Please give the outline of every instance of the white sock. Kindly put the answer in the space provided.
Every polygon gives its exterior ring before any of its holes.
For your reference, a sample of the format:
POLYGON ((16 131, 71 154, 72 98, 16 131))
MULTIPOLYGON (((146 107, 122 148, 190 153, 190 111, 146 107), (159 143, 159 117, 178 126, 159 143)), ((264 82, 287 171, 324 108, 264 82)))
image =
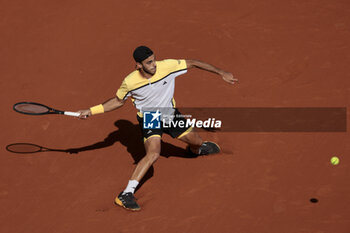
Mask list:
POLYGON ((134 193, 137 186, 138 186, 139 182, 136 180, 129 180, 128 184, 126 188, 123 192, 123 193, 127 193, 129 192, 134 193))

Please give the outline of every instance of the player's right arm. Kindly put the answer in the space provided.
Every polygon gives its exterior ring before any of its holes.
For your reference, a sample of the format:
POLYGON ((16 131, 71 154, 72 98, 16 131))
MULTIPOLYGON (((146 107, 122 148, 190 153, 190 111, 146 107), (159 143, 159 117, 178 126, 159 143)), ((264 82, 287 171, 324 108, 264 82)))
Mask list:
POLYGON ((90 116, 95 114, 107 112, 112 111, 124 105, 125 101, 120 99, 116 96, 116 97, 110 99, 106 101, 102 104, 94 106, 89 109, 81 110, 77 111, 80 113, 79 119, 84 119, 90 116))

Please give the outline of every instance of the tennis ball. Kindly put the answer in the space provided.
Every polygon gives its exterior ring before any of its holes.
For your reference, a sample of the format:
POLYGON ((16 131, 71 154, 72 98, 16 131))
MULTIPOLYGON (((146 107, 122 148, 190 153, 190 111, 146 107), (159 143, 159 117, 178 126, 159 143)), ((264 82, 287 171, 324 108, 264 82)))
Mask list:
POLYGON ((338 165, 340 161, 338 157, 334 156, 335 157, 332 157, 330 161, 331 161, 332 165, 338 165))

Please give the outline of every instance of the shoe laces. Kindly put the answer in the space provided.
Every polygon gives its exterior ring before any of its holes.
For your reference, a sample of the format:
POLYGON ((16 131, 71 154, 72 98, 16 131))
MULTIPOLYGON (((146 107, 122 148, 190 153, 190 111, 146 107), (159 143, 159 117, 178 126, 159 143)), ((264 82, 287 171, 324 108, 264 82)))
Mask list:
POLYGON ((130 200, 132 201, 136 199, 137 200, 131 192, 126 193, 124 194, 125 198, 125 199, 130 200))

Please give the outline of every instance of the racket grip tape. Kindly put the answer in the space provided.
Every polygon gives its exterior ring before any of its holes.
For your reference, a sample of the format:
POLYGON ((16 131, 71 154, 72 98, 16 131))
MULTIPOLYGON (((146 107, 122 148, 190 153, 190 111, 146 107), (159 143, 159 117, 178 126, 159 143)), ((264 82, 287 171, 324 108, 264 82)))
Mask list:
POLYGON ((80 113, 78 112, 73 112, 65 111, 64 114, 65 115, 77 117, 81 116, 80 115, 80 113))

